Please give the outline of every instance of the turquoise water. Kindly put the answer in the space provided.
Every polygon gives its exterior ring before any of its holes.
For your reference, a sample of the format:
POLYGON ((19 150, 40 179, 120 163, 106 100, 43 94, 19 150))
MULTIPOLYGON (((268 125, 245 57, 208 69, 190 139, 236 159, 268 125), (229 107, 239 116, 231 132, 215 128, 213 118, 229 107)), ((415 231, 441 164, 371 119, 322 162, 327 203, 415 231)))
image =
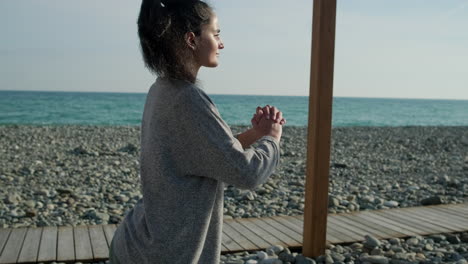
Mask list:
MULTIPOLYGON (((63 125, 67 124, 82 125, 140 125, 146 94, 130 93, 95 93, 73 92, 42 92, 20 91, 0 91, 0 124, 63 125)), ((438 100, 404 99, 352 98, 336 97, 333 102, 333 126, 468 126, 468 100, 438 100)), ((284 114, 289 125, 300 126, 307 126, 308 97, 290 96, 256 96, 234 95, 210 95, 228 124, 233 125, 249 124, 256 107, 268 104, 277 106, 284 114)))

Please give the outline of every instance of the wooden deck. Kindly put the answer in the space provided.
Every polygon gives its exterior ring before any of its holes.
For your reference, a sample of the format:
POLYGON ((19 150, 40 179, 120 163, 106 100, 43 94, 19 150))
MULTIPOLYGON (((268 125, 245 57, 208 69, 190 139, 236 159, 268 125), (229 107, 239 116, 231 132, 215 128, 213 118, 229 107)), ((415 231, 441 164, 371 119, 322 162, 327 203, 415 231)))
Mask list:
MULTIPOLYGON (((416 207, 385 210, 363 211, 347 214, 332 214, 328 215, 327 242, 332 244, 356 242, 364 240, 364 235, 369 234, 381 239, 395 237, 404 237, 427 234, 460 232, 468 230, 468 203, 463 204, 416 207)), ((59 261, 64 262, 86 262, 104 260, 108 258, 108 249, 116 227, 115 225, 98 225, 96 226, 59 227, 0 229, 0 264, 11 263, 26 263, 59 261)), ((222 247, 223 253, 247 250, 251 251, 264 249, 272 245, 278 244, 293 248, 300 248, 302 244, 303 216, 289 217, 278 216, 274 217, 228 220, 224 220, 222 247)))

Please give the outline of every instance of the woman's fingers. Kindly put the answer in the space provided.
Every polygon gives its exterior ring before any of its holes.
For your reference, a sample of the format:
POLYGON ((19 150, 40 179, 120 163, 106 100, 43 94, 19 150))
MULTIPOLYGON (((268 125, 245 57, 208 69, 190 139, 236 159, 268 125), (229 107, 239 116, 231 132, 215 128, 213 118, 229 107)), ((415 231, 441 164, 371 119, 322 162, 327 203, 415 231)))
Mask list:
POLYGON ((270 108, 268 104, 267 106, 266 106, 261 110, 263 110, 263 114, 264 114, 266 119, 270 119, 270 108))
POLYGON ((275 121, 278 123, 280 123, 280 122, 283 118, 282 113, 281 111, 278 111, 275 117, 275 121))
POLYGON ((274 106, 270 108, 270 116, 271 120, 276 121, 277 112, 278 114, 279 110, 275 107, 274 106))
POLYGON ((259 114, 260 111, 262 111, 262 107, 258 106, 256 109, 256 114, 259 114))
POLYGON ((253 127, 257 125, 258 123, 256 120, 256 114, 254 114, 251 119, 251 124, 253 127))
POLYGON ((255 113, 256 122, 258 123, 263 114, 263 111, 261 107, 259 105, 256 109, 256 115, 255 113))
POLYGON ((263 108, 259 106, 256 109, 255 120, 256 118, 257 123, 259 122, 263 115, 264 116, 266 120, 267 119, 275 121, 277 123, 279 123, 282 119, 282 112, 280 112, 278 108, 277 108, 273 106, 267 105, 263 108))
POLYGON ((259 122, 262 117, 264 113, 263 114, 263 110, 259 110, 259 112, 255 115, 256 117, 256 121, 259 122))

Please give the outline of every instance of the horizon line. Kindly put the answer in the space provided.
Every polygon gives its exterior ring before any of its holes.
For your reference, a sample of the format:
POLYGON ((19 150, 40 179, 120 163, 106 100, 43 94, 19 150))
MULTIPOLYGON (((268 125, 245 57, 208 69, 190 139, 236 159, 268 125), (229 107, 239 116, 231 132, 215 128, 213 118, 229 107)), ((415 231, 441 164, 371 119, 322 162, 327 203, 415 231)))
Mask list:
MULTIPOLYGON (((62 93, 93 93, 100 94, 98 93, 119 94, 147 94, 147 92, 133 92, 101 91, 74 91, 52 90, 8 90, 0 89, 0 92, 39 92, 62 93)), ((462 101, 468 101, 468 98, 457 99, 453 98, 426 98, 404 97, 383 97, 361 96, 349 96, 333 95, 334 98, 340 98, 363 99, 392 99, 415 100, 439 100, 462 101)), ((214 93, 206 93, 212 95, 239 96, 254 96, 277 97, 309 97, 309 95, 280 95, 272 94, 274 95, 254 94, 236 94, 214 93)))

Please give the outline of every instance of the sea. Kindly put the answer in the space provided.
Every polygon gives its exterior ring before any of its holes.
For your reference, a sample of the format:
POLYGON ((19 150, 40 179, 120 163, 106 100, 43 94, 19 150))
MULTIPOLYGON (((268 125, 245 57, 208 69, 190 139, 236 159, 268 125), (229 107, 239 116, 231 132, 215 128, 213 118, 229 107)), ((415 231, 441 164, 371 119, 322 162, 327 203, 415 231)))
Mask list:
MULTIPOLYGON (((122 126, 140 126, 142 114, 146 97, 145 93, 63 92, 22 91, 0 91, 0 125, 89 125, 122 126)), ((333 101, 332 122, 332 127, 369 126, 376 127, 399 126, 468 126, 468 100, 399 99, 334 97, 333 101)), ((214 94, 210 96, 218 108, 223 119, 230 125, 249 125, 252 116, 257 106, 272 105, 278 107, 282 112, 287 121, 287 126, 307 126, 308 118, 308 96, 274 96, 252 95, 224 95, 214 94)))

